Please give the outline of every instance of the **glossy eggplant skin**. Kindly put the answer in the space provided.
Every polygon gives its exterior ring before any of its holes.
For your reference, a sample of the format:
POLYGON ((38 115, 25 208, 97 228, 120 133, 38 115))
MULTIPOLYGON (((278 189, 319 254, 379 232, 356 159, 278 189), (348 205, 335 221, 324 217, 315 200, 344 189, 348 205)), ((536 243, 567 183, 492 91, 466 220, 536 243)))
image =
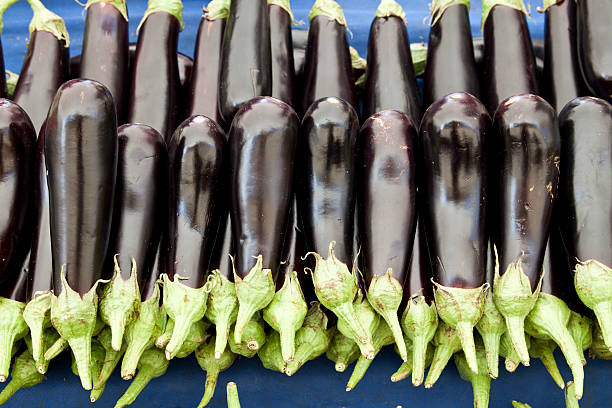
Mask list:
POLYGON ((554 109, 540 97, 533 95, 519 95, 503 101, 495 115, 494 126, 496 138, 491 142, 489 151, 491 180, 490 187, 490 195, 498 197, 490 215, 490 231, 499 256, 500 274, 504 273, 508 265, 522 259, 522 269, 530 280, 533 291, 536 287, 542 272, 542 266, 554 201, 557 196, 559 177, 560 140, 554 109))
POLYGON ((478 288, 485 282, 488 237, 486 231, 486 205, 487 201, 486 182, 486 146, 490 131, 490 119, 483 105, 474 97, 466 93, 453 93, 432 104, 425 113, 420 127, 420 137, 424 167, 422 177, 423 225, 430 253, 434 280, 444 286, 464 288, 478 288))
POLYGON ((31 120, 36 131, 39 132, 58 88, 68 77, 68 66, 69 52, 64 40, 60 40, 48 31, 35 30, 30 37, 28 48, 16 87, 12 99, 26 111, 31 120))
POLYGON ((108 89, 96 81, 78 79, 66 82, 59 89, 50 108, 45 131, 45 161, 47 169, 54 282, 54 292, 56 296, 62 291, 61 272, 64 267, 67 281, 71 288, 82 295, 88 292, 97 280, 101 278, 110 235, 118 156, 117 121, 112 96, 108 89))
POLYGON ((223 205, 223 169, 226 152, 226 139, 223 130, 212 120, 204 116, 198 115, 186 119, 177 129, 171 139, 168 148, 170 166, 167 232, 162 243, 164 272, 172 278, 176 275, 182 276, 181 283, 193 288, 199 288, 204 284, 209 268, 211 255, 220 219, 220 210, 223 205))
POLYGON ((579 60, 583 76, 587 84, 595 95, 612 103, 612 50, 609 43, 609 25, 612 20, 612 5, 609 1, 587 0, 579 0, 578 38, 579 60))
POLYGON ((277 277, 293 195, 293 181, 294 161, 298 139, 299 119, 294 110, 284 102, 271 97, 260 97, 252 100, 245 104, 236 115, 231 127, 229 137, 230 148, 231 210, 232 235, 235 239, 236 263, 236 273, 243 279, 255 264, 257 256, 262 255, 264 268, 271 268, 274 281, 277 277))
POLYGON ((283 101, 293 107, 294 105, 295 74, 291 23, 291 17, 287 11, 278 5, 272 4, 268 6, 269 11, 271 50, 272 72, 272 96, 283 101))
POLYGON ((36 153, 36 133, 30 120, 24 110, 14 103, 5 99, 0 99, 0 194, 3 209, 0 213, 0 296, 6 298, 25 302, 25 275, 22 270, 22 266, 28 254, 31 240, 31 219, 30 212, 32 208, 33 196, 31 187, 34 180, 34 160, 36 153))
POLYGON ((434 299, 432 284, 430 280, 432 276, 431 263, 429 252, 422 223, 417 215, 415 232, 408 273, 403 283, 403 292, 402 303, 399 309, 400 312, 403 312, 410 298, 414 295, 418 293, 424 297, 428 304, 432 304, 434 299))
POLYGON ((297 275, 302 291, 307 302, 316 300, 313 282, 311 276, 304 271, 304 262, 302 258, 306 253, 305 248, 304 233, 299 221, 298 212, 298 206, 296 193, 293 200, 286 232, 281 259, 280 272, 276 281, 277 290, 281 288, 285 280, 285 276, 283 273, 289 273, 296 271, 297 275))
POLYGON ((468 9, 463 5, 454 5, 447 8, 439 19, 430 29, 427 58, 428 63, 425 70, 423 104, 424 110, 434 102, 446 95, 455 92, 466 92, 480 99, 480 88, 474 55, 468 9))
POLYGON ((367 287, 374 275, 384 275, 388 268, 392 269, 393 277, 403 283, 409 270, 416 222, 416 174, 415 151, 418 134, 411 119, 404 113, 393 110, 387 110, 375 114, 367 119, 361 129, 357 142, 356 194, 358 219, 359 240, 362 252, 361 267, 367 287))
POLYGON ((258 96, 270 96, 272 91, 272 65, 269 16, 267 0, 232 0, 224 33, 221 57, 221 68, 219 74, 219 105, 222 116, 226 123, 231 123, 234 115, 246 102, 258 96))
POLYGON ((355 92, 350 53, 346 33, 346 27, 324 15, 319 15, 310 22, 302 85, 303 91, 301 109, 305 113, 313 103, 325 97, 338 97, 349 103, 354 109, 358 109, 355 92))
POLYGON ((115 106, 118 124, 122 124, 126 113, 127 94, 129 90, 128 59, 128 23, 119 10, 107 3, 97 2, 88 7, 84 33, 79 73, 78 77, 95 80, 105 86, 111 93, 115 106))
POLYGON ((303 73, 304 66, 305 62, 305 54, 307 46, 308 40, 308 29, 303 29, 293 28, 291 31, 292 37, 292 41, 294 60, 294 69, 296 78, 300 78, 303 73))
POLYGON ((501 5, 496 5, 491 10, 485 22, 483 31, 485 44, 484 55, 483 90, 484 95, 483 99, 491 116, 493 116, 501 102, 511 96, 523 94, 538 94, 535 58, 525 14, 517 9, 501 5))
POLYGON ((178 73, 177 54, 179 28, 179 20, 168 12, 156 12, 149 15, 140 28, 137 47, 133 67, 128 112, 128 123, 140 123, 148 125, 157 130, 167 142, 174 131, 179 113, 180 81, 178 73))
POLYGON ((330 242, 335 241, 334 251, 337 258, 348 265, 353 265, 353 240, 355 201, 355 161, 356 143, 359 130, 358 115, 350 104, 336 97, 326 97, 313 103, 303 118, 300 130, 300 141, 298 147, 297 193, 298 213, 303 228, 307 252, 327 253, 330 242))
POLYGON ((222 19, 210 20, 203 16, 200 23, 196 40, 192 73, 188 95, 188 101, 187 115, 190 116, 199 114, 206 116, 215 121, 223 127, 224 123, 220 112, 218 96, 219 86, 218 86, 220 66, 220 57, 224 31, 226 24, 226 19, 222 19))
POLYGON ((146 125, 138 124, 128 124, 118 128, 118 149, 117 178, 114 202, 114 209, 109 246, 107 251, 105 271, 106 278, 114 269, 114 258, 117 254, 117 261, 121 271, 121 277, 125 280, 130 278, 132 267, 132 260, 135 262, 139 286, 143 286, 151 274, 161 235, 161 227, 166 214, 164 202, 166 197, 167 173, 168 164, 166 146, 160 134, 154 129, 146 125))
POLYGON ((366 92, 363 109, 363 117, 368 118, 375 113, 393 109, 407 114, 413 122, 419 124, 421 115, 419 95, 410 51, 409 40, 405 25, 402 19, 396 16, 388 17, 375 17, 370 28, 367 53, 366 92))
POLYGON ((576 20, 577 6, 574 0, 565 0, 551 6, 546 10, 545 21, 545 53, 543 81, 543 96, 559 113, 568 102, 578 97, 586 95, 587 91, 580 70, 577 46, 577 37, 576 20))

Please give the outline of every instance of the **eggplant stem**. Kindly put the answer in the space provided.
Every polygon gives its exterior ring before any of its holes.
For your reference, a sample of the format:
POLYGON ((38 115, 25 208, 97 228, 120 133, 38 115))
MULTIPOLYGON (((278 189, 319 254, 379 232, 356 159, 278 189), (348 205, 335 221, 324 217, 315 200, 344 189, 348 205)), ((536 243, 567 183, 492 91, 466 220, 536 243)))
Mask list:
POLYGON ((219 374, 218 370, 209 369, 206 373, 205 388, 205 392, 197 408, 202 408, 208 405, 214 394, 219 374))
POLYGON ((15 341, 27 335, 28 331, 28 327, 23 317, 23 311, 25 307, 24 303, 2 297, 0 297, 0 382, 4 382, 9 375, 12 356, 12 351, 15 341))
POLYGON ((565 357, 572 374, 575 387, 575 393, 576 399, 581 400, 583 393, 584 371, 581 359, 571 335, 565 326, 555 327, 555 325, 551 325, 548 329, 550 337, 557 343, 565 357))
POLYGON ((474 408, 487 408, 489 404, 490 385, 491 379, 489 376, 483 375, 473 375, 471 380, 472 384, 474 399, 474 408))
POLYGON ((182 346, 184 342, 188 335, 191 325, 194 323, 191 318, 187 318, 187 316, 176 316, 176 319, 174 321, 174 326, 171 338, 166 347, 165 355, 167 360, 171 360, 173 358, 179 353, 182 346))
POLYGON ((242 335, 248 323, 251 319, 257 310, 253 305, 240 304, 239 306, 238 313, 234 330, 234 343, 240 344, 242 340, 242 335))
POLYGON ((426 357, 428 342, 425 336, 425 333, 421 333, 414 336, 413 341, 413 349, 412 382, 413 386, 417 387, 422 384, 424 377, 424 373, 426 362, 426 357))
POLYGON ((85 336, 83 337, 76 337, 68 340, 68 344, 73 352, 82 386, 86 390, 92 390, 91 365, 91 337, 85 336))
POLYGON ((541 351, 542 353, 539 357, 543 364, 555 383, 560 387, 558 388, 564 389, 565 385, 564 381, 561 375, 552 351, 551 349, 543 347, 541 351))
POLYGON ((513 373, 516 369, 518 366, 517 362, 514 361, 508 358, 506 358, 505 361, 505 368, 508 372, 513 373))
POLYGON ((115 408, 121 408, 126 406, 132 404, 148 383, 152 380, 153 376, 148 373, 141 373, 139 372, 123 395, 119 399, 115 404, 115 408))
POLYGON ((452 348, 445 344, 443 344, 436 347, 433 358, 432 363, 428 372, 425 383, 425 388, 431 388, 439 378, 444 368, 445 368, 453 354, 452 348))
POLYGON ((336 372, 343 372, 346 370, 347 366, 344 362, 336 362, 334 367, 336 372))
POLYGON ((12 379, 4 388, 0 394, 0 405, 4 404, 7 400, 11 398, 17 391, 21 389, 23 385, 21 381, 19 381, 16 379, 12 379))
MULTIPOLYGON (((390 380, 393 382, 397 382, 403 380, 409 376, 411 374, 412 370, 412 366, 407 362, 403 362, 396 372, 391 376, 390 380)), ((428 388, 430 387, 425 386, 428 388)))
POLYGON ((56 357, 63 351, 68 347, 68 343, 65 339, 60 337, 56 342, 48 348, 44 354, 44 359, 47 360, 51 360, 56 357))
POLYGON ((222 319, 218 321, 215 327, 215 335, 216 333, 215 342, 215 347, 214 358, 218 360, 226 349, 229 333, 229 327, 228 323, 229 323, 227 319, 222 319))
POLYGON ((94 384, 94 390, 98 388, 104 388, 105 384, 112 374, 120 359, 122 353, 112 350, 106 350, 105 358, 99 375, 94 384))
POLYGON ((230 381, 227 385, 226 389, 227 399, 227 407, 230 408, 240 408, 240 404, 237 387, 235 383, 230 381))
POLYGON ((373 360, 364 358, 364 356, 360 356, 357 361, 354 368, 350 378, 349 378, 346 389, 347 392, 355 388, 359 381, 362 379, 373 360))
POLYGON ((279 333, 280 337, 281 349, 281 353, 285 362, 289 362, 294 359, 295 349, 295 336, 296 332, 292 329, 291 325, 286 325, 289 326, 285 328, 281 327, 279 333))
POLYGON ((352 302, 347 302, 339 305, 332 310, 337 316, 345 321, 353 333, 354 337, 354 341, 371 346, 373 348, 371 336, 363 327, 359 321, 354 309, 352 302))
POLYGON ((467 364, 474 374, 478 374, 478 368, 475 345, 474 341, 473 332, 473 327, 471 323, 465 321, 457 322, 455 329, 460 340, 466 359, 467 364))
POLYGON ((527 345, 525 340, 524 321, 525 318, 520 316, 505 316, 506 324, 511 343, 514 349, 524 366, 529 366, 529 354, 527 345))
POLYGON ((612 302, 606 301, 608 302, 600 302, 594 305, 593 306, 593 310, 599 324, 605 345, 607 346, 610 351, 612 351, 612 302))
POLYGON ((496 332, 490 332, 485 335, 481 335, 484 345, 487 361, 487 366, 490 377, 494 379, 498 377, 499 371, 498 367, 499 363, 499 353, 500 341, 502 333, 496 332))
POLYGON ((90 395, 90 402, 95 402, 99 399, 103 392, 105 388, 105 382, 103 382, 97 389, 96 386, 91 390, 90 395))
POLYGON ((398 352, 402 360, 402 361, 406 362, 408 360, 406 347, 405 342, 399 320, 397 314, 397 310, 387 310, 381 315, 388 325, 391 330, 392 331, 395 343, 398 349, 398 352))

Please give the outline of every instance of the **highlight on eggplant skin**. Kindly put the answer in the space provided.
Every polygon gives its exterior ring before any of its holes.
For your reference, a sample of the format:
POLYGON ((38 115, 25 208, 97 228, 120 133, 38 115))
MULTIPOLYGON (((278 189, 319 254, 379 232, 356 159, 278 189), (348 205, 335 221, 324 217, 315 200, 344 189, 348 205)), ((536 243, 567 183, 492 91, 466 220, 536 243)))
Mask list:
POLYGON ((294 96, 295 86, 295 70, 294 66, 292 32, 291 28, 293 20, 293 16, 290 9, 290 4, 289 0, 282 0, 275 2, 269 2, 268 7, 270 26, 271 54, 272 88, 271 96, 281 100, 291 106, 295 106, 295 100, 294 96))

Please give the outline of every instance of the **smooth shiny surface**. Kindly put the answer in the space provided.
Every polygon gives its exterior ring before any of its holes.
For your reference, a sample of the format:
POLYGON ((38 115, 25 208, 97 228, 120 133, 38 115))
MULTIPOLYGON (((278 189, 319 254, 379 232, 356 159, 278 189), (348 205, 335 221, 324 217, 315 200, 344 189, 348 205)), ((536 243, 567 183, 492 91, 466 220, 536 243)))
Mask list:
POLYGON ((45 129, 45 162, 47 166, 47 182, 49 190, 51 239, 52 245, 54 281, 54 292, 57 296, 61 291, 60 273, 64 267, 67 281, 71 288, 81 294, 87 293, 101 276, 110 234, 118 153, 117 122, 112 96, 106 88, 97 82, 88 80, 72 80, 61 86, 51 106, 45 129))
POLYGON ((221 69, 219 79, 219 106, 225 122, 230 124, 234 116, 243 104, 255 97, 272 95, 272 66, 270 32, 270 27, 267 0, 232 0, 224 34, 221 58, 221 69))
POLYGON ((12 99, 26 111, 32 122, 36 132, 40 131, 41 127, 47 116, 48 111, 59 86, 68 78, 68 49, 65 45, 65 41, 59 40, 50 32, 37 30, 33 32, 29 40, 28 49, 12 99))
POLYGON ((293 107, 295 106, 294 93, 295 74, 292 36, 291 27, 292 22, 291 17, 283 8, 277 5, 272 4, 268 6, 269 10, 272 71, 272 96, 283 101, 293 107))
POLYGON ((290 216, 287 228, 281 261, 281 267, 276 282, 277 290, 281 288, 285 281, 285 273, 289 273, 296 271, 297 275, 302 291, 307 302, 313 301, 317 300, 311 275, 307 273, 304 269, 308 261, 301 259, 306 253, 304 232, 298 217, 298 205, 296 193, 294 196, 290 216))
POLYGON ((118 130, 118 148, 117 179, 115 191, 113 218, 109 245, 106 257, 104 275, 109 279, 113 274, 115 254, 121 271, 121 276, 125 281, 130 277, 133 260, 136 267, 139 286, 143 286, 152 273, 162 228, 165 224, 166 209, 164 204, 167 192, 168 162, 166 147, 162 137, 156 130, 148 126, 139 124, 122 125, 118 130))
POLYGON ((433 292, 433 286, 431 281, 432 273, 429 253, 422 224, 417 215, 417 217, 414 240, 409 267, 409 271, 403 283, 403 293, 402 304, 399 309, 400 313, 404 310, 411 296, 418 294, 424 296, 429 305, 434 301, 433 292))
POLYGON ((470 27, 470 22, 467 8, 463 5, 454 5, 447 8, 438 21, 430 28, 424 90, 423 101, 423 109, 429 107, 432 103, 453 92, 466 92, 480 98, 480 90, 479 79, 474 58, 474 52, 470 27))
POLYGON ((179 29, 179 23, 176 17, 167 12, 156 12, 149 15, 140 29, 134 62, 132 68, 131 87, 128 111, 128 123, 142 123, 150 126, 159 132, 167 142, 170 138, 175 128, 179 112, 180 82, 177 61, 177 45, 179 29))
POLYGON ((384 111, 372 115, 363 125, 357 141, 356 175, 356 185, 359 240, 362 252, 360 267, 368 287, 373 276, 384 275, 390 267, 394 278, 403 283, 408 272, 413 245, 416 219, 416 170, 415 155, 418 133, 409 117, 405 114, 397 111, 384 111))
POLYGON ((355 178, 355 162, 356 142, 359 130, 358 116, 350 104, 337 98, 332 97, 319 100, 312 105, 303 118, 300 130, 300 141, 297 154, 299 165, 296 175, 297 183, 298 214, 304 229, 306 250, 316 252, 326 257, 330 241, 336 241, 334 249, 336 257, 351 267, 353 260, 353 239, 355 200, 354 188, 355 178))
POLYGON ((501 102, 511 96, 529 93, 538 94, 535 59, 525 15, 520 11, 504 5, 497 5, 492 8, 485 22, 483 31, 485 44, 484 55, 483 88, 483 101, 486 105, 489 112, 493 117, 501 102))
POLYGON ((496 203, 490 214, 491 234, 499 256, 500 274, 504 273, 508 265, 521 259, 523 271, 529 278, 534 290, 541 275, 541 270, 548 234, 553 205, 557 195, 559 176, 560 141, 554 109, 541 98, 534 95, 522 95, 506 99, 500 106, 495 116, 495 137, 490 144, 490 196, 496 198, 496 203))
POLYGON ((107 87, 113 98, 116 110, 118 124, 123 124, 129 90, 128 57, 128 23, 115 7, 103 2, 93 4, 87 8, 87 14, 83 39, 82 53, 78 77, 95 80, 107 87))
POLYGON ((431 105, 425 113, 421 124, 420 133, 423 158, 423 220, 427 242, 429 246, 434 280, 441 285, 464 288, 477 288, 485 282, 487 251, 487 238, 485 223, 487 198, 486 187, 486 155, 485 146, 490 136, 490 119, 483 105, 474 97, 465 93, 453 93, 431 105))
POLYGON ((421 113, 420 108, 420 98, 417 87, 409 45, 410 44, 404 21, 395 15, 388 17, 375 17, 371 25, 368 43, 366 81, 366 95, 364 99, 363 117, 367 118, 377 112, 394 109, 407 114, 417 126, 420 122, 421 113))
POLYGON ((172 278, 176 275, 183 277, 180 282, 194 289, 202 286, 209 271, 210 258, 219 224, 220 208, 224 180, 222 174, 226 152, 226 139, 223 130, 209 118, 202 116, 193 116, 184 121, 177 129, 171 139, 168 147, 170 166, 168 214, 167 234, 162 242, 164 254, 164 271, 172 278))
POLYGON ((283 244, 293 196, 293 174, 299 126, 299 119, 294 110, 282 101, 264 97, 248 101, 236 115, 231 127, 229 137, 231 149, 230 165, 231 185, 231 214, 232 231, 236 253, 235 265, 238 276, 245 277, 254 265, 258 255, 263 255, 263 268, 270 268, 275 279, 279 269, 283 244))

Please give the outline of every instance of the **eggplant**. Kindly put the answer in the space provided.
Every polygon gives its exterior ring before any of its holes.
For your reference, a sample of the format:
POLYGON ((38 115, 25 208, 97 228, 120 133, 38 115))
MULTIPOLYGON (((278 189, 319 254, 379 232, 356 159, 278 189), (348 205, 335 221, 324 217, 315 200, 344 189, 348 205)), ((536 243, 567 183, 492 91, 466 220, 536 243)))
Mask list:
POLYGON ((114 213, 105 263, 106 271, 113 271, 111 280, 103 288, 100 296, 99 309, 100 318, 112 329, 112 348, 118 352, 122 347, 124 331, 137 317, 141 301, 140 287, 144 288, 152 273, 161 233, 160 223, 155 220, 164 219, 165 182, 168 163, 165 143, 160 134, 153 128, 142 124, 122 125, 118 130, 118 150, 117 177, 114 202, 114 213))
POLYGON ((543 96, 559 113, 568 102, 578 97, 586 95, 587 90, 581 74, 577 46, 577 2, 569 0, 545 0, 544 4, 545 12, 545 51, 543 81, 543 96))
POLYGON ((314 102, 326 97, 337 97, 345 101, 357 110, 358 108, 355 92, 350 53, 346 33, 347 27, 345 17, 341 7, 335 0, 317 0, 314 4, 309 15, 310 26, 308 36, 302 85, 303 91, 301 106, 301 113, 305 113, 314 102))
POLYGON ((489 404, 489 398, 491 378, 486 372, 487 370, 487 361, 485 349, 481 344, 476 347, 478 367, 478 373, 474 372, 472 368, 468 365, 467 356, 463 353, 458 353, 454 355, 455 364, 460 375, 463 380, 471 382, 473 390, 474 408, 488 408, 489 404))
POLYGON ((578 28, 578 39, 579 59, 582 75, 591 93, 612 103, 612 51, 608 45, 609 33, 607 27, 609 21, 612 21, 612 3, 593 0, 580 0, 578 3, 579 7, 578 28))
POLYGON ((178 354, 191 326, 204 317, 210 284, 206 282, 211 254, 219 221, 224 178, 222 172, 226 155, 226 142, 223 130, 212 119, 199 115, 188 118, 178 127, 170 141, 169 148, 170 173, 169 188, 168 221, 167 230, 162 243, 164 274, 162 274, 163 284, 163 302, 168 315, 174 322, 174 329, 170 340, 166 347, 166 356, 169 360, 178 354))
POLYGON ((236 358, 236 355, 229 350, 225 349, 220 357, 215 356, 216 350, 216 341, 213 337, 209 342, 201 345, 196 351, 195 356, 202 370, 206 371, 205 392, 197 408, 203 408, 209 403, 214 394, 217 382, 218 376, 221 372, 226 370, 232 365, 236 358))
POLYGON ((357 143, 357 158, 356 180, 360 180, 356 188, 359 238, 362 250, 361 266, 365 280, 368 301, 377 312, 383 317, 391 330, 402 360, 407 361, 407 352, 398 317, 398 310, 402 301, 402 284, 406 278, 409 268, 416 221, 416 175, 415 151, 418 132, 409 116, 396 110, 385 110, 370 116, 363 125, 357 143))
POLYGON ((535 60, 533 48, 526 19, 527 11, 522 0, 484 0, 482 7, 482 26, 484 41, 483 99, 491 116, 495 114, 501 102, 512 96, 523 94, 538 94, 535 60))
POLYGON ((27 335, 28 327, 23 317, 23 313, 26 303, 27 268, 24 272, 22 267, 28 254, 32 236, 31 211, 34 206, 31 186, 34 182, 34 163, 36 151, 36 134, 32 124, 25 111, 16 104, 6 99, 0 99, 0 157, 3 164, 0 170, 0 188, 2 192, 2 215, 0 219, 0 313, 2 317, 0 324, 0 382, 4 382, 9 374, 13 346, 16 341, 27 335))
POLYGON ((409 40, 405 25, 405 14, 401 6, 394 0, 382 0, 378 8, 370 29, 368 44, 366 80, 365 86, 366 92, 363 109, 363 117, 368 118, 374 114, 386 110, 397 110, 408 115, 416 125, 420 120, 420 102, 409 44, 409 40))
POLYGON ((212 0, 208 5, 202 18, 198 29, 194 54, 194 63, 189 88, 187 115, 190 116, 199 114, 209 117, 223 127, 225 126, 219 107, 218 90, 221 52, 223 36, 229 11, 229 0, 212 0))
POLYGON ((142 356, 138 364, 138 373, 128 388, 115 404, 115 408, 121 408, 133 403, 141 392, 152 379, 159 377, 166 373, 169 363, 169 361, 165 358, 164 353, 160 350, 154 348, 145 351, 142 356))
POLYGON ((295 73, 293 55, 293 47, 291 25, 294 19, 290 7, 290 0, 268 0, 268 6, 270 30, 272 75, 272 91, 271 96, 281 100, 291 106, 295 106, 294 94, 295 86, 295 73))
MULTIPOLYGON (((532 45, 534 51, 538 83, 541 84, 544 70, 545 50, 545 43, 544 39, 538 38, 532 38, 532 45)), ((484 69, 484 47, 485 45, 483 37, 473 37, 474 54, 479 76, 481 79, 484 69)))
POLYGON ((293 28, 292 31, 293 53, 294 67, 296 88, 295 91, 297 100, 301 102, 301 90, 303 82, 303 75, 305 62, 305 58, 308 39, 308 29, 298 28, 293 28))
POLYGON ((91 80, 71 80, 61 86, 51 105, 45 128, 45 160, 47 172, 54 283, 54 294, 51 299, 51 322, 59 333, 69 344, 75 356, 82 385, 86 389, 91 389, 90 363, 91 353, 91 338, 96 320, 98 297, 96 291, 102 271, 109 240, 116 178, 118 149, 117 120, 112 94, 101 84, 91 80))
MULTIPOLYGON (((234 279, 239 306, 233 340, 239 344, 244 328, 255 312, 268 306, 274 297, 275 283, 279 270, 283 244, 293 198, 293 166, 298 138, 299 120, 294 110, 284 102, 270 97, 257 97, 245 104, 236 115, 229 132, 230 154, 231 221, 233 237, 237 238, 234 279)), ((289 341, 293 343, 293 332, 299 328, 304 315, 290 308, 274 312, 275 318, 267 321, 281 334, 281 342, 289 341)), ((301 291, 290 291, 286 294, 291 299, 304 300, 301 291)))
POLYGON ((139 25, 138 43, 131 71, 131 88, 130 92, 127 119, 128 123, 142 123, 150 126, 159 132, 164 138, 168 142, 175 128, 179 113, 180 83, 177 60, 178 34, 183 27, 182 14, 183 8, 181 0, 149 0, 147 9, 139 25))
POLYGON ((45 379, 44 375, 38 372, 36 363, 32 355, 28 349, 15 358, 14 369, 11 375, 11 381, 5 386, 0 394, 0 405, 5 403, 9 399, 18 391, 23 388, 29 388, 40 383, 45 379))
POLYGON ((264 326, 264 322, 259 312, 256 312, 248 322, 244 329, 239 342, 235 342, 235 324, 228 339, 229 349, 234 353, 251 359, 265 343, 267 339, 264 326))
POLYGON ((424 81, 423 107, 426 108, 446 95, 455 92, 466 92, 480 99, 480 88, 474 55, 469 16, 469 2, 465 0, 435 0, 432 4, 432 25, 430 30, 424 81))
POLYGON ((239 408, 241 407, 236 383, 232 382, 228 382, 226 388, 227 400, 227 404, 228 408, 239 408))
MULTIPOLYGON (((568 250, 567 258, 570 262, 569 269, 574 272, 573 281, 575 289, 582 302, 595 313, 606 346, 612 350, 612 316, 610 312, 611 293, 612 261, 607 249, 612 242, 611 214, 609 210, 612 206, 612 192, 605 180, 612 172, 612 157, 609 152, 612 145, 612 106, 604 100, 591 97, 581 97, 573 100, 565 106, 559 117, 559 125, 561 136, 561 182, 558 205, 558 218, 564 246, 568 250)), ((564 284, 570 284, 571 275, 567 274, 564 284)), ((575 380, 576 388, 580 385, 575 380)))
POLYGON ((83 36, 82 50, 79 68, 78 77, 97 81, 106 87, 112 95, 115 106, 118 124, 123 124, 126 112, 127 94, 129 88, 128 77, 128 18, 126 0, 88 0, 85 7, 87 14, 83 36))
POLYGON ((232 0, 223 37, 219 76, 219 108, 225 123, 231 123, 234 116, 241 107, 250 100, 259 96, 269 96, 272 92, 272 66, 269 13, 266 0, 232 0))
POLYGON ((28 0, 34 14, 29 26, 30 39, 28 43, 28 48, 12 99, 26 111, 32 122, 36 131, 39 132, 45 119, 54 96, 58 88, 68 78, 69 40, 68 33, 63 19, 54 13, 45 8, 40 0, 28 0))

